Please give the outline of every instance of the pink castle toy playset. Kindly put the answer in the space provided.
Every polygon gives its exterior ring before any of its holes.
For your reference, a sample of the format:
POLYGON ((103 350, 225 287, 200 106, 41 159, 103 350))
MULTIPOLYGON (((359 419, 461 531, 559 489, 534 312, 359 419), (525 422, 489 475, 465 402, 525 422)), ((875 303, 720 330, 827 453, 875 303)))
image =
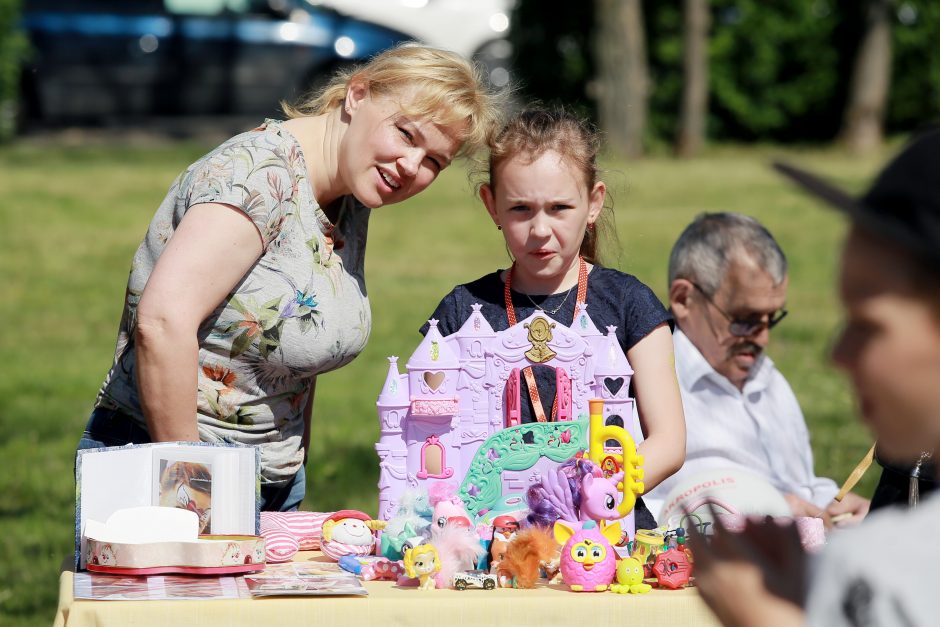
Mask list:
POLYGON ((389 370, 377 402, 381 436, 375 447, 380 460, 379 519, 390 520, 406 490, 425 488, 445 480, 460 485, 458 493, 474 523, 487 523, 500 514, 524 514, 527 510, 525 494, 530 485, 554 474, 561 463, 580 455, 593 462, 618 487, 622 496, 612 519, 620 518, 622 528, 632 537, 634 529, 632 509, 637 495, 643 492, 641 461, 633 444, 640 435, 629 390, 633 372, 611 326, 604 334, 597 329, 582 303, 570 328, 538 311, 504 331, 495 332, 474 303, 469 317, 458 331, 444 338, 432 318, 427 334, 407 362, 404 373, 399 372, 397 357, 389 357, 389 370), (555 368, 557 413, 555 421, 521 423, 520 373, 533 364, 555 368))

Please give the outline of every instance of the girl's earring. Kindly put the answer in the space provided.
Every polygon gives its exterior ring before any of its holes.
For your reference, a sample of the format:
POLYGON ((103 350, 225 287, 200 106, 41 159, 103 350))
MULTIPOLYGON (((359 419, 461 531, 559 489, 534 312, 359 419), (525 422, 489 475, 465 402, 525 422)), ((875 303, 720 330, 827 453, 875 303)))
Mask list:
POLYGON ((502 230, 502 226, 497 224, 496 226, 497 230, 501 231, 502 230))

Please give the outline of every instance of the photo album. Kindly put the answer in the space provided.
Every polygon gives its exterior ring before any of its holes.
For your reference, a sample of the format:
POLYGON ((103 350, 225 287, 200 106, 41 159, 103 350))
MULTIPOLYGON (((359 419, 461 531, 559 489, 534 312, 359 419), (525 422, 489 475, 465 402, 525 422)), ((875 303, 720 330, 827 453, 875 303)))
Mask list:
POLYGON ((84 533, 86 521, 104 522, 118 510, 144 506, 161 506, 185 509, 194 512, 198 518, 198 533, 218 535, 256 535, 259 529, 260 463, 257 448, 238 445, 177 442, 78 450, 76 465, 76 566, 85 569, 84 533))

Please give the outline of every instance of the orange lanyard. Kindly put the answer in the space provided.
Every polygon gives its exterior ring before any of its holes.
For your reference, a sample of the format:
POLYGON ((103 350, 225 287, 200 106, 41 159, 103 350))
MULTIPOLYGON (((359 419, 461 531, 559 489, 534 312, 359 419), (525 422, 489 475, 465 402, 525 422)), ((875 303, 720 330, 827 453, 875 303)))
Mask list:
MULTIPOLYGON (((538 422, 546 422, 547 420, 536 383, 533 371, 531 366, 526 366, 522 372, 525 377, 531 402, 538 422)), ((587 265, 583 257, 579 257, 579 269, 576 301, 572 323, 578 316, 578 304, 586 302, 586 297, 588 274, 587 265)), ((504 298, 509 326, 517 325, 517 319, 511 296, 511 283, 514 264, 507 270, 504 288, 504 298)), ((553 422, 557 413, 557 390, 551 412, 551 418, 553 422)))

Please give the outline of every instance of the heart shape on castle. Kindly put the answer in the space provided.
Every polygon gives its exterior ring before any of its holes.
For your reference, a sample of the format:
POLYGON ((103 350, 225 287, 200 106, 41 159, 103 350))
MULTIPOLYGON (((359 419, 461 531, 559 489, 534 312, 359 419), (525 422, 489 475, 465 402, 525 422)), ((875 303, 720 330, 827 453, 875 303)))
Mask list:
POLYGON ((425 382, 429 387, 432 390, 436 391, 445 380, 445 373, 441 371, 435 372, 425 372, 423 376, 425 382))
POLYGON ((615 378, 605 377, 603 381, 605 386, 608 390, 612 396, 617 396, 616 395, 622 387, 624 382, 623 378, 615 378))

